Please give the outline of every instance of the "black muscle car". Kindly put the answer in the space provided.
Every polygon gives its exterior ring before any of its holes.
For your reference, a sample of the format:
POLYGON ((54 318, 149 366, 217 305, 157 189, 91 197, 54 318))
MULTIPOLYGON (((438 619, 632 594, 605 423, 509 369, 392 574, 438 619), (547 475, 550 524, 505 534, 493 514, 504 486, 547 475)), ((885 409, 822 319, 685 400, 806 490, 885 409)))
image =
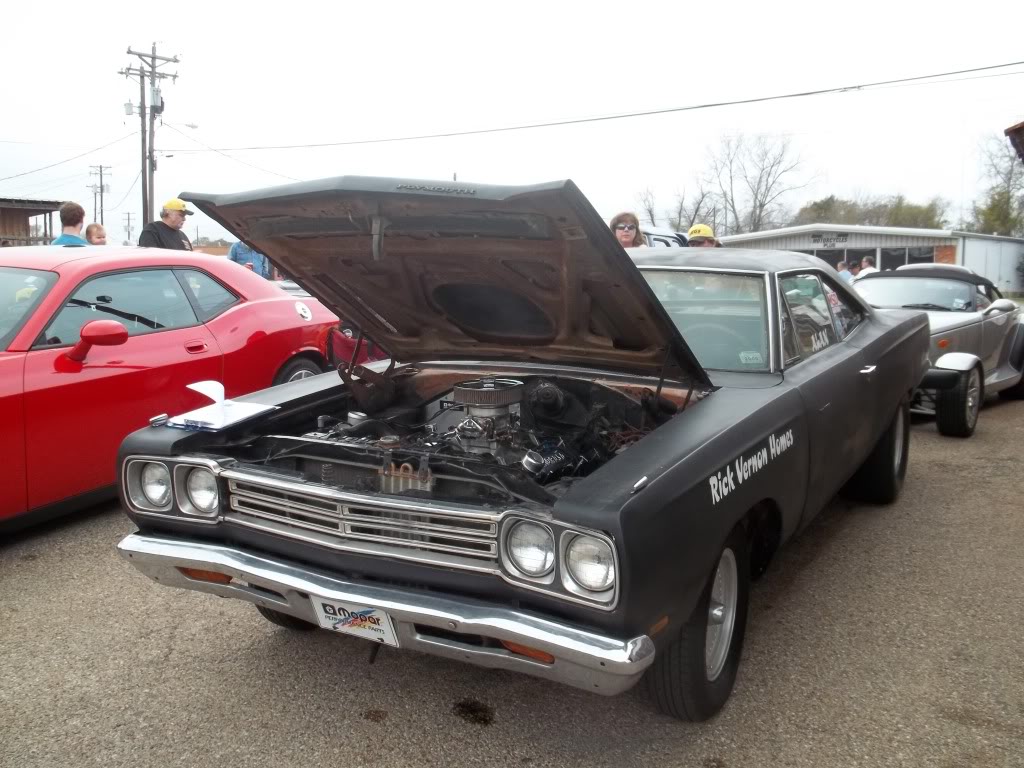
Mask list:
POLYGON ((878 504, 896 499, 908 464, 908 401, 927 369, 928 325, 923 312, 875 312, 812 256, 726 249, 624 249, 572 182, 516 187, 347 177, 234 195, 181 195, 251 245, 401 362, 340 365, 338 371, 277 387, 171 421, 162 416, 124 441, 119 459, 122 503, 139 530, 118 544, 123 558, 159 583, 249 601, 271 622, 293 630, 323 628, 391 646, 533 675, 610 696, 646 677, 656 706, 677 718, 701 720, 720 710, 733 688, 745 630, 750 580, 763 572, 776 550, 842 489, 878 504))

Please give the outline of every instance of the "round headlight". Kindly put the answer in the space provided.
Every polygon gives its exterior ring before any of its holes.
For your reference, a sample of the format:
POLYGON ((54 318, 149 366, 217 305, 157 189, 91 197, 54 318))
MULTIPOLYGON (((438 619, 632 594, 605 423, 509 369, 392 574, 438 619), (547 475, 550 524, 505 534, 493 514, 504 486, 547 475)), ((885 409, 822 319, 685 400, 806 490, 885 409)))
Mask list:
POLYGON ((205 514, 210 514, 216 511, 219 501, 218 487, 216 478, 210 470, 203 468, 196 468, 189 472, 187 480, 187 491, 189 499, 197 512, 205 514))
POLYGON ((171 479, 169 471, 165 465, 157 463, 146 463, 143 468, 141 474, 141 489, 146 500, 155 507, 164 507, 170 502, 171 494, 171 479))
POLYGON ((615 560, 610 546, 604 541, 591 536, 579 535, 571 541, 566 552, 567 568, 571 577, 578 585, 588 590, 598 592, 605 591, 613 585, 615 580, 615 560))
POLYGON ((524 521, 516 523, 508 534, 507 543, 509 557, 517 568, 527 575, 533 577, 540 577, 550 572, 553 566, 555 557, 553 536, 547 528, 538 524, 524 521))

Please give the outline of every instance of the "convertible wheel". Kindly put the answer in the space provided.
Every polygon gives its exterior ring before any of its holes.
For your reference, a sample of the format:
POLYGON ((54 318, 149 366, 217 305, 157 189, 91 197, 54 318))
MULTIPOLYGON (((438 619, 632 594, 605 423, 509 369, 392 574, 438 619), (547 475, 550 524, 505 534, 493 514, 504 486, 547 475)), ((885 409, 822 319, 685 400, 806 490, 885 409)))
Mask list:
POLYGON ((307 358, 297 358, 292 360, 282 367, 275 376, 273 382, 275 386, 281 384, 299 380, 313 376, 318 375, 324 371, 314 362, 307 358))
POLYGON ((283 613, 263 606, 256 605, 256 610, 266 619, 270 622, 276 625, 290 630, 305 631, 310 631, 318 628, 316 625, 288 614, 283 613))
POLYGON ((980 371, 975 367, 968 371, 962 372, 955 388, 938 391, 936 410, 936 421, 939 432, 945 436, 968 437, 974 433, 982 400, 982 387, 980 371))
POLYGON ((748 546, 745 531, 738 525, 729 536, 691 616, 668 646, 658 654, 646 677, 649 692, 657 708, 663 713, 682 720, 703 721, 715 715, 724 705, 732 691, 740 660, 746 624, 750 582, 748 546))
POLYGON ((909 458, 910 429, 909 406, 908 398, 904 398, 899 404, 889 426, 865 461, 843 489, 845 495, 870 503, 885 504, 893 502, 899 495, 905 476, 909 458))

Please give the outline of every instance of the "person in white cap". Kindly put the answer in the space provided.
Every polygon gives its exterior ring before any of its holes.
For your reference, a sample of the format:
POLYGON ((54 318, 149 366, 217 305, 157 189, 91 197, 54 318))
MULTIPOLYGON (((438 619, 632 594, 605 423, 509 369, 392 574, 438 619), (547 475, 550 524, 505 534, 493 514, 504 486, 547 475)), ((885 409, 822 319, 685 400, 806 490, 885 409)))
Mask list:
POLYGON ((182 230, 187 216, 195 212, 188 210, 184 201, 178 198, 173 198, 165 203, 162 208, 159 221, 151 222, 144 227, 139 238, 138 246, 180 250, 192 250, 192 246, 187 236, 182 230))

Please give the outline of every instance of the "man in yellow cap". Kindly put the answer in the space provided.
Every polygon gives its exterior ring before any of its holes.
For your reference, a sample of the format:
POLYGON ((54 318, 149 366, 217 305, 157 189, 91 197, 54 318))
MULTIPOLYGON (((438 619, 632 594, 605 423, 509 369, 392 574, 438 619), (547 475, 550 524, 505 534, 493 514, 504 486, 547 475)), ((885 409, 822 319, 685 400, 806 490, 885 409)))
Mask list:
POLYGON ((159 221, 151 222, 144 227, 139 238, 139 246, 179 250, 192 250, 192 246, 187 236, 182 230, 187 216, 195 212, 188 210, 184 201, 178 198, 173 198, 165 203, 162 208, 159 221))
POLYGON ((689 230, 687 235, 689 247, 716 247, 717 243, 712 229, 707 224, 695 224, 689 230))

